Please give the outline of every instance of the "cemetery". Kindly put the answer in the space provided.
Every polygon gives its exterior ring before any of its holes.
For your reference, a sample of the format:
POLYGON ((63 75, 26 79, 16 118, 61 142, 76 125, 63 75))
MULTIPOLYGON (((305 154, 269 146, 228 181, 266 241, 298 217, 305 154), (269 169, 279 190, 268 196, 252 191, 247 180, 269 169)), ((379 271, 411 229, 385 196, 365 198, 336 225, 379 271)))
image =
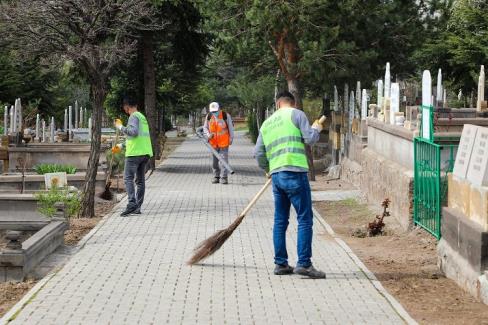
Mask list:
MULTIPOLYGON (((46 121, 37 114, 35 125, 24 125, 21 100, 19 97, 10 108, 6 106, 3 120, 4 130, 0 150, 2 154, 3 172, 0 176, 0 234, 6 238, 6 247, 0 255, 0 282, 11 281, 23 281, 40 262, 64 243, 63 237, 69 223, 62 206, 56 216, 46 216, 39 211, 39 198, 37 194, 45 191, 49 192, 50 185, 48 180, 50 173, 42 170, 48 168, 65 170, 69 173, 63 173, 64 183, 75 191, 83 188, 85 181, 85 175, 91 148, 90 141, 92 119, 88 116, 86 108, 78 107, 78 102, 64 111, 64 123, 62 128, 56 128, 54 117, 49 118, 50 124, 46 126, 46 121), (19 241, 22 236, 23 242, 19 241)), ((115 132, 111 127, 102 130, 102 140, 100 166, 96 178, 96 192, 101 192, 105 187, 107 162, 105 152, 111 145, 115 132)))
POLYGON ((487 270, 488 256, 488 207, 485 171, 488 167, 486 144, 488 128, 487 101, 484 96, 485 82, 484 66, 480 67, 476 108, 459 108, 449 105, 442 81, 442 73, 439 68, 435 89, 429 71, 424 71, 421 87, 400 82, 391 83, 390 66, 388 62, 384 78, 376 82, 376 103, 369 103, 365 90, 361 90, 359 81, 356 90, 349 93, 346 85, 343 100, 339 97, 337 87, 334 87, 334 103, 332 113, 332 122, 329 129, 329 142, 334 163, 341 166, 341 179, 347 180, 362 190, 368 202, 374 204, 386 197, 390 198, 392 214, 405 230, 419 226, 440 240, 438 244, 438 268, 450 279, 488 305, 488 274, 487 270), (362 93, 361 101, 354 100, 362 93))

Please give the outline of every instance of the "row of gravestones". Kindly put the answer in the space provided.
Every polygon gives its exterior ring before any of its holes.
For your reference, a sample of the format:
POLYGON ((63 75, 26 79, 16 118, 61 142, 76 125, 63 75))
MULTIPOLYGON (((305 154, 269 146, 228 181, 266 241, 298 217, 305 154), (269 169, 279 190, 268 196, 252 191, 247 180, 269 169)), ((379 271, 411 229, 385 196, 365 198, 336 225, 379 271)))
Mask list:
POLYGON ((453 173, 453 175, 461 179, 466 180, 470 183, 476 186, 488 186, 488 128, 486 128, 474 125, 466 124, 464 126, 456 157, 453 173))

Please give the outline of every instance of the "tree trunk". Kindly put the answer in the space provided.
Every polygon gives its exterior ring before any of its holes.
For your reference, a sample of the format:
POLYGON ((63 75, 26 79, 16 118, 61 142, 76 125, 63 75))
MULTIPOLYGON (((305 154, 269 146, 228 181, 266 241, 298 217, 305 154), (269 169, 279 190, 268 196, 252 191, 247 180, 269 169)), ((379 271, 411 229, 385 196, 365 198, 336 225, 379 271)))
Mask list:
MULTIPOLYGON (((293 77, 289 77, 287 80, 288 89, 290 93, 292 93, 295 98, 295 107, 299 109, 303 110, 303 105, 300 86, 298 78, 293 77)), ((306 152, 309 169, 309 181, 315 181, 315 173, 313 161, 313 152, 311 146, 305 145, 306 152)))
POLYGON ((156 77, 153 46, 153 37, 152 32, 146 32, 143 36, 143 48, 144 82, 144 93, 145 111, 149 126, 152 145, 154 155, 150 163, 151 169, 155 169, 155 159, 160 157, 159 139, 158 141, 159 135, 157 122, 156 99, 156 77))
POLYGON ((101 129, 103 106, 106 96, 106 91, 104 83, 101 80, 100 82, 91 84, 91 97, 93 104, 91 138, 91 148, 85 179, 80 215, 82 217, 90 218, 95 216, 95 191, 96 179, 100 154, 101 140, 101 129))
POLYGON ((292 77, 294 78, 291 77, 287 80, 288 90, 295 98, 295 108, 297 108, 303 110, 303 104, 300 87, 298 78, 292 77))

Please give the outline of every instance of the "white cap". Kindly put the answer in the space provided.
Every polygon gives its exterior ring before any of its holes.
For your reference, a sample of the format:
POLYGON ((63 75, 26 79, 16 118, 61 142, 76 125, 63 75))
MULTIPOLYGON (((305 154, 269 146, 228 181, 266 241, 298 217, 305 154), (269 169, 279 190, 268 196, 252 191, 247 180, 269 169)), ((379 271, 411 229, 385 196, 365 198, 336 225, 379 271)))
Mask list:
POLYGON ((209 107, 209 111, 212 112, 217 112, 219 109, 220 108, 218 103, 217 102, 214 102, 210 103, 209 107))

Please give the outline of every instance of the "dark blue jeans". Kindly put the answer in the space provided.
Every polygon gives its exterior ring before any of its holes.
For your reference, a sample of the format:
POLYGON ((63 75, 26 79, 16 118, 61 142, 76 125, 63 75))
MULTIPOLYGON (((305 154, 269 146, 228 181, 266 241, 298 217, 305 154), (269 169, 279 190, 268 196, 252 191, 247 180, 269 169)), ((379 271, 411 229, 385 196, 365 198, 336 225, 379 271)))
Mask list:
POLYGON ((289 223, 290 207, 293 206, 297 214, 298 228, 298 236, 297 247, 298 259, 297 266, 308 267, 311 265, 312 248, 312 235, 313 217, 311 195, 311 190, 306 172, 292 172, 284 171, 272 174, 273 191, 275 204, 274 226, 273 231, 273 238, 275 254, 275 264, 283 265, 288 264, 288 256, 286 246, 286 231, 289 223))
POLYGON ((146 165, 149 160, 149 156, 140 156, 126 157, 125 161, 124 176, 124 181, 128 198, 128 202, 127 207, 128 210, 140 208, 143 204, 145 191, 145 177, 146 165), (134 184, 134 178, 137 188, 137 192, 136 192, 134 184))

